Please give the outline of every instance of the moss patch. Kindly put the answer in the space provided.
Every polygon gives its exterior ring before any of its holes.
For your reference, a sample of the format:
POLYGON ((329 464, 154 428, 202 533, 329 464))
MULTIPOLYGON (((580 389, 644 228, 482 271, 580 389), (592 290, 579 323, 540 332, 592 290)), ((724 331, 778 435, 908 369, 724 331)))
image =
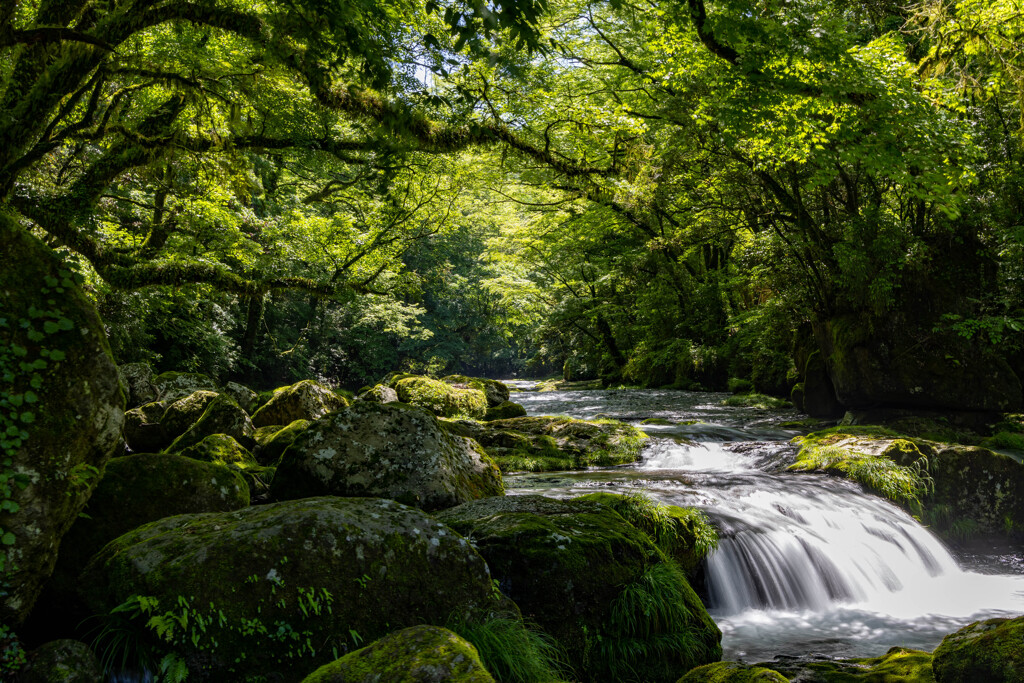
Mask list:
POLYGON ((442 381, 418 376, 407 376, 400 379, 392 385, 396 391, 400 401, 425 408, 440 417, 457 417, 482 418, 487 412, 488 402, 484 391, 468 387, 457 387, 442 381))
POLYGON ((734 662, 716 662, 693 669, 679 679, 678 683, 789 683, 789 679, 775 671, 757 666, 750 666, 734 662))
POLYGON ((991 619, 974 623, 946 637, 934 653, 933 667, 936 679, 941 683, 970 683, 983 681, 987 683, 1009 683, 1024 680, 1024 616, 1013 619, 991 619))
MULTIPOLYGON (((790 665, 770 663, 763 663, 759 665, 779 672, 793 679, 810 683, 932 683, 936 681, 932 668, 932 653, 898 647, 893 647, 882 657, 848 659, 844 660, 801 662, 790 665)), ((986 679, 970 679, 979 682, 986 679)))
POLYGON ((793 404, 788 400, 757 393, 750 393, 748 394, 740 394, 731 396, 722 401, 722 405, 733 407, 746 407, 762 409, 777 409, 792 408, 793 404))

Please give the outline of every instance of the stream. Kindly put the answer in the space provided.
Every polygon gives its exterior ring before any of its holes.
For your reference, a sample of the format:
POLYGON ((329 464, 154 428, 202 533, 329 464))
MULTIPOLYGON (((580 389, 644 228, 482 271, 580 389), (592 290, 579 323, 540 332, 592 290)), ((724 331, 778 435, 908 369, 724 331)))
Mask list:
POLYGON ((534 392, 530 382, 507 382, 523 390, 511 398, 525 406, 529 415, 566 415, 579 418, 609 417, 635 424, 652 417, 685 424, 641 427, 651 438, 638 464, 576 472, 514 474, 505 478, 508 495, 532 493, 564 498, 598 490, 625 492, 641 489, 659 502, 702 509, 719 529, 720 545, 706 560, 707 609, 723 632, 723 658, 750 662, 765 661, 777 656, 838 658, 878 656, 894 645, 932 650, 945 635, 979 618, 1024 614, 1024 558, 1018 548, 997 548, 989 544, 954 552, 906 512, 850 482, 825 475, 785 472, 797 449, 788 441, 799 432, 779 428, 779 423, 802 417, 794 411, 725 407, 720 404, 729 394, 652 390, 534 392))

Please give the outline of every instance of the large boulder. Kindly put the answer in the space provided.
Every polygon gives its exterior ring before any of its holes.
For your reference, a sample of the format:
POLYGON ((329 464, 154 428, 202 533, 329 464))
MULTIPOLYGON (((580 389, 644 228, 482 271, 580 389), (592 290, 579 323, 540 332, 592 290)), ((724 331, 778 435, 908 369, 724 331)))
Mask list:
POLYGON ((256 430, 255 437, 257 445, 253 453, 261 465, 276 465, 285 451, 299 435, 312 423, 308 420, 301 419, 284 426, 276 425, 262 427, 256 430))
POLYGON ((299 434, 284 453, 272 484, 271 495, 278 500, 324 495, 385 497, 428 510, 450 507, 482 497, 504 495, 500 470, 474 440, 448 434, 441 428, 437 419, 425 411, 408 405, 357 402, 350 408, 314 421, 299 434))
POLYGON ((437 626, 419 625, 398 631, 322 667, 303 680, 303 683, 494 683, 494 679, 485 669, 475 648, 455 633, 437 626))
POLYGON ((932 669, 937 683, 1014 683, 1024 680, 1024 616, 1013 619, 997 618, 973 623, 945 637, 933 654, 932 669))
POLYGON ((854 315, 841 316, 816 324, 815 331, 838 401, 849 408, 872 408, 884 406, 973 411, 1005 412, 1017 409, 1023 403, 1021 381, 1005 361, 977 340, 968 339, 954 332, 937 329, 938 321, 901 311, 893 311, 885 320, 876 320, 854 315), (984 387, 984 391, 965 391, 964 387, 984 387))
POLYGON ((198 443, 208 436, 215 434, 224 434, 232 437, 245 447, 250 448, 255 445, 254 433, 255 429, 249 415, 231 398, 225 395, 218 395, 209 402, 198 420, 172 442, 168 449, 171 452, 179 451, 198 443))
POLYGON ((200 390, 170 403, 161 418, 160 423, 163 430, 165 440, 167 444, 186 432, 201 418, 212 401, 219 395, 214 391, 200 390))
POLYGON ((372 387, 368 387, 356 397, 360 400, 382 403, 390 403, 399 401, 397 393, 393 388, 382 384, 378 384, 372 387))
POLYGON ((204 391, 217 392, 217 383, 206 375, 199 373, 193 373, 169 371, 159 374, 152 380, 157 392, 157 400, 173 402, 186 397, 198 391, 204 391))
POLYGON ((344 409, 348 404, 347 400, 326 387, 312 380, 304 380, 292 385, 276 389, 269 401, 253 414, 253 424, 257 427, 272 425, 286 425, 300 419, 314 420, 330 413, 344 409))
POLYGON ((139 362, 137 363, 128 363, 118 366, 118 370, 122 383, 126 390, 128 407, 132 408, 156 401, 158 393, 154 381, 154 373, 149 363, 139 362))
POLYGON ((221 393, 230 397, 247 413, 251 413, 257 406, 259 399, 259 395, 247 386, 234 382, 227 382, 221 389, 221 393))
POLYGON ((64 538, 53 575, 43 591, 28 623, 32 631, 53 637, 73 634, 76 625, 89 615, 81 609, 76 600, 78 576, 90 558, 106 544, 124 533, 147 523, 178 514, 229 511, 248 507, 250 500, 249 488, 241 475, 225 466, 196 460, 172 454, 141 454, 111 459, 83 515, 78 518, 64 538))
POLYGON ((482 390, 466 387, 457 387, 442 381, 419 376, 407 376, 399 378, 392 386, 396 391, 400 401, 422 407, 441 417, 458 417, 481 418, 485 415, 488 405, 486 396, 482 390))
POLYGON ((495 406, 489 406, 483 418, 484 421, 490 421, 520 417, 525 417, 527 414, 525 407, 520 404, 510 401, 505 401, 495 406))
MULTIPOLYGON (((762 681, 790 680, 802 683, 935 683, 932 668, 932 653, 900 647, 892 647, 881 657, 838 660, 821 656, 805 658, 789 657, 758 664, 758 674, 764 677, 763 670, 770 669, 784 675, 786 678, 755 678, 749 680, 762 681)), ((749 679, 742 678, 743 669, 731 662, 732 667, 721 667, 722 678, 689 678, 690 673, 679 683, 710 683, 719 681, 731 683, 740 683, 749 679)), ((709 673, 715 673, 715 668, 709 668, 709 673)), ((990 679, 971 679, 979 682, 990 679)), ((749 673, 753 674, 754 668, 748 668, 749 673)))
POLYGON ((802 446, 791 469, 806 471, 825 471, 850 478, 888 496, 922 518, 942 533, 955 521, 973 525, 976 530, 997 533, 1024 531, 1024 465, 1010 457, 981 447, 953 444, 906 436, 887 428, 850 426, 827 429, 793 439, 802 446))
POLYGON ((282 682, 299 681, 307 673, 345 653, 398 629, 421 624, 443 625, 450 619, 478 619, 489 612, 508 610, 508 601, 495 591, 485 561, 461 536, 421 511, 388 500, 327 497, 277 503, 230 512, 176 516, 148 524, 117 538, 96 555, 83 572, 80 590, 95 614, 105 614, 133 598, 142 618, 131 623, 139 639, 177 651, 192 671, 219 680, 242 680, 255 675, 282 682), (174 626, 170 617, 160 624, 173 626, 159 638, 146 623, 149 617, 167 615, 188 616, 187 626, 174 626), (147 596, 142 604, 132 596, 147 596))
POLYGON ((152 402, 130 410, 126 411, 123 429, 124 438, 129 449, 133 452, 152 452, 162 450, 167 441, 161 420, 168 406, 163 402, 152 402))
POLYGON ((497 380, 471 377, 463 375, 449 375, 440 380, 457 387, 475 389, 483 392, 490 407, 497 407, 510 399, 510 391, 508 386, 497 380))
POLYGON ((453 433, 474 439, 481 444, 504 472, 517 471, 551 471, 583 469, 593 466, 611 466, 639 461, 641 449, 649 437, 637 427, 613 420, 582 420, 561 416, 539 416, 504 419, 481 423, 467 420, 445 423, 445 428, 453 433))
POLYGON ((4 254, 4 267, 0 269, 0 417, 0 559, 0 625, 17 625, 26 617, 55 563, 60 540, 86 504, 106 463, 121 443, 125 398, 100 319, 67 266, 42 243, 0 211, 0 253, 4 254))
POLYGON ((582 681, 617 680, 627 675, 646 681, 673 681, 690 668, 720 659, 720 632, 677 566, 666 558, 649 537, 606 506, 590 501, 566 501, 530 495, 483 499, 438 513, 436 517, 462 534, 471 537, 502 591, 518 604, 525 617, 532 619, 560 643, 582 681))

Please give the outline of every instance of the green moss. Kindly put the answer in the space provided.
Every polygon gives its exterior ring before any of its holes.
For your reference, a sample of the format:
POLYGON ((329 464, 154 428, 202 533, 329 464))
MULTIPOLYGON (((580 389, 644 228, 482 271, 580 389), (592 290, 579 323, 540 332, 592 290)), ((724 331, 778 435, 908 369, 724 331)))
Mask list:
POLYGON ((733 407, 748 407, 762 409, 776 409, 793 408, 792 403, 786 399, 782 399, 757 393, 750 393, 731 396, 722 401, 722 405, 733 407))
POLYGON ((1013 619, 991 619, 974 623, 946 637, 934 653, 933 669, 937 680, 943 683, 972 683, 976 681, 988 683, 1009 683, 1024 680, 1024 616, 1013 619))
POLYGON ((788 683, 789 680, 777 672, 770 669, 754 666, 749 666, 735 662, 716 662, 692 669, 677 682, 680 683, 788 683))
POLYGON ((484 391, 471 388, 460 388, 444 382, 425 377, 413 376, 400 379, 392 385, 401 401, 422 407, 441 417, 458 417, 481 418, 486 414, 488 403, 484 391))
POLYGON ((672 426, 678 424, 674 421, 663 418, 653 417, 642 420, 640 424, 645 425, 672 426))
POLYGON ((822 424, 822 420, 817 418, 808 418, 806 419, 785 421, 778 424, 778 426, 783 429, 804 430, 814 430, 822 424))
POLYGON ((787 468, 793 471, 819 471, 842 476, 859 483, 899 504, 907 506, 916 511, 920 508, 922 496, 928 492, 930 483, 927 471, 920 466, 903 466, 892 459, 894 455, 905 456, 910 453, 916 454, 915 462, 924 457, 910 441, 896 439, 880 454, 868 453, 860 450, 857 443, 848 441, 841 445, 842 440, 831 442, 831 438, 813 439, 806 437, 797 437, 794 441, 803 444, 795 462, 787 468))
POLYGON ((1016 432, 1001 431, 988 438, 981 441, 980 445, 985 448, 1024 451, 1024 433, 1016 432))
MULTIPOLYGON (((764 663, 760 665, 780 672, 794 680, 823 681, 830 683, 932 683, 936 681, 932 668, 933 659, 931 653, 898 647, 893 647, 882 657, 826 661, 797 662, 791 665, 787 664, 764 663)), ((990 679, 971 679, 971 683, 984 681, 989 683, 990 679)))
POLYGON ((607 505, 634 526, 648 535, 667 555, 675 560, 687 571, 693 570, 718 545, 718 534, 708 518, 699 510, 657 503, 644 493, 617 494, 602 492, 577 496, 576 500, 590 501, 607 505))
POLYGON ((506 401, 498 405, 489 407, 484 415, 483 420, 488 421, 526 416, 527 412, 522 405, 511 401, 506 401))
POLYGON ((438 514, 438 518, 474 540, 503 592, 514 600, 526 617, 535 621, 561 644, 581 681, 616 680, 611 672, 628 673, 627 667, 654 681, 673 680, 684 665, 693 666, 720 657, 720 634, 684 577, 649 538, 608 506, 588 500, 563 501, 537 496, 518 496, 475 501, 438 514), (633 659, 625 654, 643 647, 646 657, 633 659))
POLYGON ((299 419, 283 427, 277 426, 262 428, 268 431, 261 436, 257 435, 258 447, 254 454, 260 463, 266 465, 276 464, 285 451, 304 430, 312 423, 308 420, 299 419))
POLYGON ((358 650, 320 668, 304 679, 303 683, 420 683, 426 681, 443 681, 453 683, 493 683, 494 679, 485 668, 472 644, 448 630, 432 626, 416 626, 390 634, 368 646, 358 650))
POLYGON ((257 427, 271 425, 288 425, 297 420, 314 420, 330 413, 340 411, 349 405, 348 401, 325 386, 312 380, 304 380, 295 384, 275 389, 271 397, 252 415, 252 422, 257 427))

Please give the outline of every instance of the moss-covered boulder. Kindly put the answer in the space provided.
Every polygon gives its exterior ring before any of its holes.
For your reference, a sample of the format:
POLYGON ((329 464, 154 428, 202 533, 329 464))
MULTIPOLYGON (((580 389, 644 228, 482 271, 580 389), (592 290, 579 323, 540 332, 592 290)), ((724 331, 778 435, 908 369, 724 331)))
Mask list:
POLYGON ((214 434, 224 434, 230 436, 247 448, 253 447, 256 443, 254 438, 255 428, 248 414, 230 397, 222 394, 217 396, 209 402, 199 419, 186 431, 176 438, 168 448, 170 452, 180 451, 193 445, 214 434))
POLYGON ((505 401, 497 406, 489 406, 483 418, 484 421, 490 421, 527 416, 526 408, 520 404, 510 401, 505 401))
POLYGON ((419 376, 407 376, 399 379, 393 384, 400 401, 427 409, 439 417, 458 417, 481 418, 485 415, 488 405, 486 396, 482 390, 455 386, 442 381, 419 376))
POLYGON ((258 393, 246 386, 236 382, 227 382, 221 389, 221 393, 230 397, 244 410, 250 414, 257 406, 259 399, 258 393))
POLYGON ((134 408, 157 400, 158 394, 154 381, 154 373, 149 363, 140 362, 136 363, 127 363, 118 366, 118 372, 122 383, 126 391, 127 401, 127 407, 134 408))
POLYGON ((282 500, 322 495, 385 497, 428 510, 438 510, 482 497, 503 495, 503 484, 499 469, 475 441, 446 433, 430 413, 408 405, 356 402, 352 407, 313 422, 299 434, 285 452, 278 467, 271 490, 272 497, 282 500))
POLYGON ((1024 680, 1024 616, 1013 619, 997 618, 973 623, 946 637, 935 651, 932 666, 937 683, 973 683, 983 681, 987 683, 1014 683, 1024 680))
POLYGON ((440 381, 462 388, 470 388, 483 391, 490 407, 496 407, 510 400, 510 391, 508 386, 497 380, 471 377, 464 375, 450 375, 445 377, 440 381))
POLYGON ((791 469, 827 471, 850 478, 922 515, 924 520, 944 532, 954 525, 970 524, 973 530, 1000 533, 1024 533, 1024 466, 1009 456, 979 447, 938 442, 902 435, 892 429, 866 426, 849 426, 822 430, 793 440, 803 445, 791 469))
POLYGON ((158 394, 157 400, 173 402, 186 397, 198 391, 204 391, 217 392, 217 384, 209 377, 200 373, 175 372, 171 371, 159 374, 154 378, 153 382, 158 394))
POLYGON ((503 592, 515 601, 526 617, 535 621, 561 644, 581 681, 617 680, 629 677, 647 681, 674 681, 691 667, 719 660, 721 634, 677 566, 666 558, 649 537, 606 506, 592 501, 566 501, 530 495, 477 500, 436 514, 437 518, 473 540, 503 592))
POLYGON ((303 680, 303 683, 494 683, 493 677, 486 671, 474 646, 447 629, 428 625, 420 625, 398 631, 322 667, 303 680))
POLYGON ((677 683, 789 683, 789 679, 772 670, 756 666, 745 665, 737 662, 716 662, 695 668, 679 679, 677 683))
POLYGON ((707 516, 697 509, 659 503, 642 494, 619 494, 607 492, 597 492, 576 497, 575 500, 595 502, 607 506, 650 537, 668 556, 674 560, 688 573, 694 572, 711 551, 717 547, 718 535, 707 516))
POLYGON ((107 543, 121 535, 144 524, 178 514, 230 511, 247 507, 250 501, 249 487, 240 474, 222 465, 200 461, 174 454, 139 454, 114 459, 110 461, 85 511, 87 515, 79 517, 64 538, 52 578, 47 584, 32 616, 35 626, 44 621, 57 632, 70 633, 75 625, 89 614, 80 612, 74 604, 79 574, 90 558, 107 543))
POLYGON ((349 403, 346 399, 334 393, 331 389, 312 380, 304 380, 295 384, 276 389, 270 399, 252 415, 253 424, 257 427, 271 425, 287 425, 299 419, 315 420, 328 414, 344 409, 349 403))
POLYGON ((200 390, 172 402, 167 407, 160 421, 167 444, 186 432, 201 418, 212 401, 219 395, 214 391, 200 390))
POLYGON ((80 591, 95 613, 104 615, 134 596, 147 596, 146 603, 136 603, 144 618, 132 623, 141 637, 157 644, 154 632, 143 625, 152 615, 189 615, 188 625, 172 628, 162 646, 176 651, 192 669, 214 680, 243 680, 252 674, 284 682, 295 681, 362 643, 373 641, 397 629, 422 624, 443 624, 454 617, 470 619, 506 608, 508 602, 495 592, 485 561, 461 536, 421 511, 388 500, 327 497, 256 506, 233 512, 175 516, 149 524, 117 538, 94 557, 83 573, 80 591))
POLYGON ((0 211, 0 253, 5 261, 0 273, 0 435, 0 572, 0 624, 17 625, 26 617, 56 560, 59 543, 88 500, 104 466, 121 443, 125 398, 102 324, 92 303, 79 287, 70 270, 53 252, 6 214, 0 211))
POLYGON ((126 411, 123 429, 124 439, 129 449, 134 452, 152 452, 162 450, 167 442, 163 427, 160 422, 168 406, 163 402, 152 402, 130 410, 126 411))
POLYGON ((827 659, 810 660, 792 659, 758 664, 758 666, 774 670, 794 681, 805 683, 935 683, 932 668, 932 653, 900 647, 893 647, 883 656, 871 658, 859 658, 839 660, 827 659))
POLYGON ((259 463, 263 465, 276 465, 285 451, 299 435, 312 423, 308 420, 301 419, 284 426, 277 425, 258 428, 255 437, 257 445, 253 453, 259 463))
POLYGON ((16 679, 16 683, 102 683, 105 679, 104 672, 98 659, 88 645, 79 641, 65 639, 45 643, 29 653, 27 663, 16 679))
POLYGON ((639 461, 641 449, 649 437, 636 427, 613 420, 582 420, 566 417, 541 416, 512 418, 482 423, 464 420, 446 423, 446 428, 455 433, 472 438, 481 444, 504 472, 517 471, 552 471, 582 469, 594 466, 611 466, 639 461))
POLYGON ((392 387, 381 384, 378 384, 372 387, 368 387, 359 393, 358 398, 360 400, 381 403, 390 403, 399 401, 398 394, 392 387))

